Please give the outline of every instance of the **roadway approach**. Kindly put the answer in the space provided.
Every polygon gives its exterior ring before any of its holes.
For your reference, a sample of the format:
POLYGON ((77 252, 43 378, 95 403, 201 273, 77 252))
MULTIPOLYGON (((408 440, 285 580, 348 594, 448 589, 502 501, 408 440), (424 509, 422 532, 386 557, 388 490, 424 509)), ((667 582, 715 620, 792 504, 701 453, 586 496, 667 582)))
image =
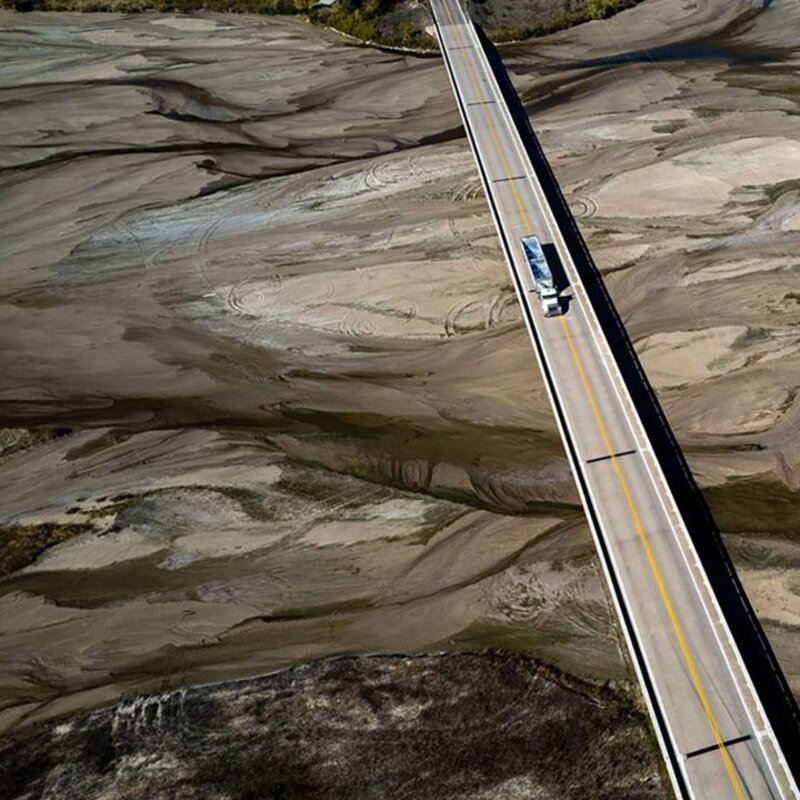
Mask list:
POLYGON ((520 303, 521 311, 538 361, 627 644, 676 796, 695 799, 800 798, 798 787, 691 538, 641 418, 525 147, 475 27, 456 0, 430 0, 445 65, 520 303), (559 261, 570 298, 565 314, 554 317, 543 317, 520 239, 531 234, 538 236, 552 266, 559 261))

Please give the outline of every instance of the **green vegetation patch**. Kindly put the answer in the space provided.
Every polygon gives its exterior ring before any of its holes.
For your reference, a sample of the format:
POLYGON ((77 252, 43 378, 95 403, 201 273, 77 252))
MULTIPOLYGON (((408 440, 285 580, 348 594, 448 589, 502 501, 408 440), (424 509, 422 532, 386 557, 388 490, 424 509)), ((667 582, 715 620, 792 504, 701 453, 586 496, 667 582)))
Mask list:
MULTIPOLYGON (((382 45, 434 51, 438 44, 424 29, 433 23, 429 11, 423 3, 413 4, 407 0, 338 0, 328 8, 317 6, 317 0, 0 0, 0 7, 20 11, 67 11, 136 13, 140 12, 191 13, 200 11, 280 15, 303 14, 313 22, 333 28, 362 41, 382 45)), ((496 42, 516 41, 544 35, 569 28, 586 21, 605 19, 644 0, 540 0, 521 13, 515 11, 514 18, 524 20, 521 24, 502 20, 492 0, 474 0, 468 7, 475 20, 486 28, 490 38, 496 42)))
POLYGON ((315 21, 320 21, 343 32, 363 40, 374 40, 378 35, 378 30, 376 24, 377 19, 392 10, 396 4, 395 0, 340 0, 330 10, 311 11, 311 18, 315 21))
POLYGON ((434 50, 437 42, 425 32, 425 27, 432 25, 432 19, 426 7, 396 0, 338 0, 330 8, 314 8, 315 0, 294 0, 298 7, 307 12, 312 22, 325 25, 359 39, 384 45, 427 50, 434 50))
MULTIPOLYGON (((518 41, 546 35, 568 29, 588 21, 607 19, 622 11, 639 4, 644 0, 554 0, 540 4, 542 8, 535 21, 528 24, 513 26, 486 24, 487 34, 495 43, 518 41)), ((476 7, 491 13, 491 2, 487 0, 476 0, 476 7)))

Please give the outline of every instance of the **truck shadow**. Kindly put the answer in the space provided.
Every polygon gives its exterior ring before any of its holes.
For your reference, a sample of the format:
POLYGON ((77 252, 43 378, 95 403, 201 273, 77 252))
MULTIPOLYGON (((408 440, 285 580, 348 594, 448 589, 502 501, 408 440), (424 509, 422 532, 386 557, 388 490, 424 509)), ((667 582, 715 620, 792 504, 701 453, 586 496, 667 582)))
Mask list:
MULTIPOLYGON (((641 365, 636 352, 533 130, 528 117, 496 49, 477 25, 478 35, 520 137, 541 182, 546 196, 631 396, 637 408, 668 483, 755 687, 795 778, 800 781, 800 711, 772 649, 740 582, 708 506, 693 476, 655 393, 641 365)), ((546 254, 559 286, 566 286, 563 266, 552 248, 546 254)))
POLYGON ((572 298, 571 294, 566 294, 565 291, 571 285, 556 247, 550 243, 542 243, 542 250, 546 258, 552 274, 555 287, 559 294, 558 301, 563 313, 568 313, 572 298))
POLYGON ((551 270, 555 287, 559 294, 558 300, 563 313, 568 313, 572 300, 572 294, 565 291, 570 287, 570 283, 561 259, 555 246, 552 243, 542 244, 542 249, 544 253, 551 270))
POLYGON ((550 243, 542 243, 542 250, 544 254, 551 271, 556 290, 560 293, 569 287, 569 281, 561 259, 555 246, 550 243))

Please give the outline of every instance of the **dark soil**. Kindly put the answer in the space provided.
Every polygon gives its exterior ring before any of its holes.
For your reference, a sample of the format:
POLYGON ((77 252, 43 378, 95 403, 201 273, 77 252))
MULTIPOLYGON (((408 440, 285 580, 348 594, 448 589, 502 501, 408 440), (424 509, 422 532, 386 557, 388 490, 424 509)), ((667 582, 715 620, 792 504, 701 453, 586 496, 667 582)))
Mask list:
POLYGON ((75 800, 231 798, 262 800, 269 798, 414 798, 561 798, 659 798, 667 796, 661 781, 657 751, 641 716, 624 694, 564 682, 531 659, 490 653, 411 657, 338 658, 253 679, 144 697, 47 727, 6 747, 0 755, 0 782, 7 798, 75 800))

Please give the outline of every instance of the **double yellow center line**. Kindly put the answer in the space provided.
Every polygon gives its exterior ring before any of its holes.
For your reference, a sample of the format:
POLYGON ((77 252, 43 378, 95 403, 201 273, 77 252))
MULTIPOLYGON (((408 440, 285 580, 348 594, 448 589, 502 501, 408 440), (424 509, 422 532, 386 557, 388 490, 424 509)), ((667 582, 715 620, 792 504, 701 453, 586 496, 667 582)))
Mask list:
MULTIPOLYGON (((559 317, 579 378, 592 410, 609 457, 626 502, 632 520, 644 550, 690 677, 707 719, 716 745, 721 755, 737 800, 746 800, 740 780, 722 736, 697 667, 655 557, 628 485, 617 458, 595 396, 577 349, 566 318, 563 314, 559 317)), ((500 160, 518 210, 527 232, 533 233, 527 213, 512 175, 505 152, 486 105, 484 96, 469 58, 465 56, 463 60, 477 101, 481 103, 482 112, 496 153, 500 160)), ((464 50, 464 41, 452 13, 449 0, 442 0, 460 48, 464 50)))

